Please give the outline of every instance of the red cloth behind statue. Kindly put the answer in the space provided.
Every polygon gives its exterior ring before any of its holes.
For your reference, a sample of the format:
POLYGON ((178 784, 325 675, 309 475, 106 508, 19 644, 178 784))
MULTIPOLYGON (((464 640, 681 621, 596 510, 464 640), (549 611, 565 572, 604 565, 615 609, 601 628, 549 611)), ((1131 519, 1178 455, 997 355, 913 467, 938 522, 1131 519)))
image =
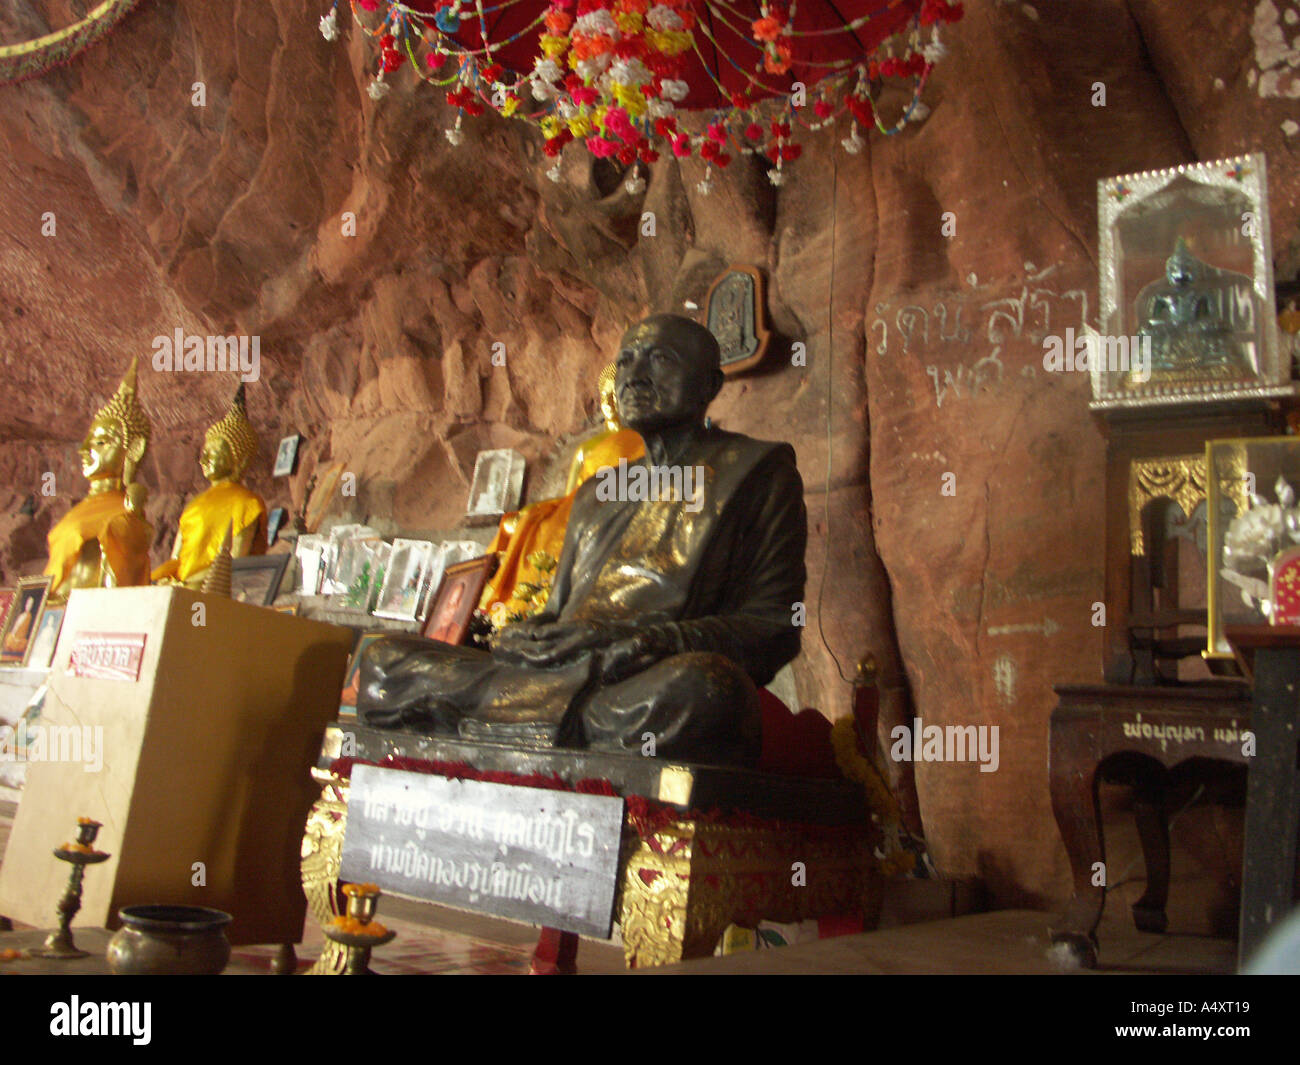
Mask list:
POLYGON ((762 719, 762 753, 757 769, 762 772, 818 778, 838 779, 841 775, 837 767, 831 742, 831 722, 816 709, 806 708, 797 714, 792 713, 780 699, 765 688, 759 688, 762 719))

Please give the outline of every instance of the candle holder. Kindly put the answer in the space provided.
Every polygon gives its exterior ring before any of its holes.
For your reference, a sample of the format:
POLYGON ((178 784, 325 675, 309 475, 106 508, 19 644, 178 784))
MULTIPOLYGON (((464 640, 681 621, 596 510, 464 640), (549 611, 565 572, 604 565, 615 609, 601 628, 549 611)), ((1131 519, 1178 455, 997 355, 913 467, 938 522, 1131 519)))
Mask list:
POLYGON ((58 904, 59 927, 48 936, 43 946, 32 951, 32 956, 49 959, 72 959, 86 957, 90 953, 76 947, 71 932, 71 921, 81 906, 83 876, 87 865, 100 863, 108 859, 111 855, 94 849, 93 845, 101 824, 88 818, 78 818, 77 843, 63 845, 53 851, 54 856, 72 866, 68 886, 58 904))
POLYGON ((347 899, 346 913, 335 918, 334 923, 323 928, 324 936, 345 949, 345 965, 343 975, 374 975, 369 968, 371 949, 389 943, 397 933, 373 921, 381 891, 377 886, 368 884, 346 884, 342 890, 347 899))

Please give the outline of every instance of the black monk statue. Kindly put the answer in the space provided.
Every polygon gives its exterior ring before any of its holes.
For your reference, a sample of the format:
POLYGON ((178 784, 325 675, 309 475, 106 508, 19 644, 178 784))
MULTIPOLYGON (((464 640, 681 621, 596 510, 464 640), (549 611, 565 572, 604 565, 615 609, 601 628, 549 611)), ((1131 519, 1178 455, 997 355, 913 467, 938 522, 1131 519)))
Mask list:
POLYGON ((412 728, 508 743, 636 752, 705 763, 755 765, 761 749, 761 724, 756 686, 765 684, 800 651, 800 630, 793 622, 805 585, 806 515, 794 451, 788 444, 761 441, 706 426, 705 411, 723 384, 717 341, 706 328, 684 317, 657 314, 626 332, 616 362, 616 399, 623 424, 641 433, 647 447, 644 459, 599 471, 577 491, 547 605, 540 615, 503 629, 491 653, 408 636, 384 638, 369 646, 363 656, 357 712, 367 725, 412 728))

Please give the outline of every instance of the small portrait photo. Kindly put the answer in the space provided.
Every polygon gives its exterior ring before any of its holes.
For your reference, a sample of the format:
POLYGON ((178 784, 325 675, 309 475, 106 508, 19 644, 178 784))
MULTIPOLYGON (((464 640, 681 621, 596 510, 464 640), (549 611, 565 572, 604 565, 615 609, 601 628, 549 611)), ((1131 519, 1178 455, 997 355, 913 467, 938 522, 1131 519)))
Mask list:
POLYGON ((377 604, 373 615, 405 620, 416 620, 424 584, 437 547, 433 542, 400 539, 394 539, 377 604))
POLYGON ((447 566, 424 628, 421 633, 428 638, 455 645, 463 643, 469 631, 470 621, 496 560, 493 554, 447 566))
POLYGON ((339 718, 355 718, 357 701, 359 692, 359 677, 362 653, 368 646, 377 640, 393 633, 386 631, 362 632, 357 641, 348 668, 340 698, 339 718))
POLYGON ((287 520, 288 512, 285 507, 277 507, 270 510, 267 522, 267 547, 275 544, 281 529, 287 520))
POLYGON ((281 439, 278 446, 273 471, 273 477, 291 476, 295 470, 299 446, 302 438, 300 434, 294 434, 281 439))
POLYGON ((32 641, 26 668, 33 669, 48 670, 51 666, 66 608, 62 606, 53 607, 48 606, 44 609, 36 628, 36 634, 32 641))
POLYGON ((479 452, 476 459, 467 512, 471 516, 498 516, 517 509, 521 493, 524 468, 524 457, 511 449, 500 449, 479 452))
POLYGON ((278 593, 285 569, 291 556, 287 554, 251 556, 233 559, 231 565, 231 598, 239 602, 268 607, 272 605, 278 593))
POLYGON ((0 666, 21 667, 26 665, 36 631, 36 626, 53 578, 47 576, 19 579, 15 599, 0 634, 0 666))

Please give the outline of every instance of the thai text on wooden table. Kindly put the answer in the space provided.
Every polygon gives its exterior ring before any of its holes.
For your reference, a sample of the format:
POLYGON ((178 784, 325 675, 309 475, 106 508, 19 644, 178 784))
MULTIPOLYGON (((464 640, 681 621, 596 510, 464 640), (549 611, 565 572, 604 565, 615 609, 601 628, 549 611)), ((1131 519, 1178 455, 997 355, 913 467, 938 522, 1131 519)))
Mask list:
POLYGON ((623 799, 441 777, 357 764, 352 773, 340 878, 350 882, 371 882, 391 892, 578 933, 607 937, 611 930, 623 814, 623 799))

